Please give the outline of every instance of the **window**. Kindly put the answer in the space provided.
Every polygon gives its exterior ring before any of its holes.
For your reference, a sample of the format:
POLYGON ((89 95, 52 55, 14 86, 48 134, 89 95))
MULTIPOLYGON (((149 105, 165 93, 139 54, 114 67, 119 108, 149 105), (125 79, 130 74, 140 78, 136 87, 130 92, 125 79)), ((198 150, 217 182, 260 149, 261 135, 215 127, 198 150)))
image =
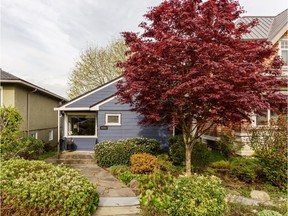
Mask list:
POLYGON ((266 111, 262 111, 262 115, 256 115, 256 125, 259 126, 269 126, 271 121, 276 120, 277 120, 277 113, 274 112, 270 110, 264 110, 266 111))
POLYGON ((284 62, 284 67, 288 67, 288 41, 287 39, 285 40, 280 40, 280 53, 279 53, 282 58, 284 62))
POLYGON ((31 135, 31 137, 33 137, 37 139, 38 139, 38 132, 32 132, 31 135))
POLYGON ((121 125, 121 114, 106 114, 106 125, 119 126, 121 125))
POLYGON ((96 115, 97 114, 85 113, 79 113, 71 114, 73 113, 69 114, 68 115, 68 135, 84 136, 88 136, 95 135, 96 115))
POLYGON ((52 141, 53 139, 53 130, 49 130, 49 141, 52 141))

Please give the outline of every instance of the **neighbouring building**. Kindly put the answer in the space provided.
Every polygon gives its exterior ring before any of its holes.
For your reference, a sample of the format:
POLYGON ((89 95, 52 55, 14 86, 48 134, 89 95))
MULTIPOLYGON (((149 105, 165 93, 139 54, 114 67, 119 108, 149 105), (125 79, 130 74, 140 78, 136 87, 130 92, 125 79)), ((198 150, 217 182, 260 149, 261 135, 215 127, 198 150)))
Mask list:
POLYGON ((59 118, 62 118, 64 123, 63 128, 63 136, 58 138, 65 140, 71 140, 72 139, 76 146, 76 150, 88 151, 92 151, 95 145, 96 144, 104 140, 114 140, 138 137, 154 138, 161 141, 162 145, 167 141, 167 137, 173 133, 168 128, 152 126, 146 127, 138 125, 139 120, 141 117, 137 113, 130 111, 131 107, 127 104, 120 104, 114 95, 117 91, 116 84, 123 77, 119 77, 99 87, 80 96, 57 108, 59 118))
POLYGON ((24 136, 32 136, 36 138, 45 141, 43 142, 52 146, 56 146, 58 142, 57 138, 58 130, 58 122, 57 112, 54 111, 54 107, 58 106, 67 101, 66 99, 40 87, 26 81, 10 73, 4 71, 0 68, 0 107, 6 107, 11 106, 16 108, 21 115, 23 120, 21 126, 21 130, 24 136))
MULTIPOLYGON (((282 58, 284 62, 284 66, 282 68, 282 78, 288 78, 288 9, 275 16, 248 16, 242 17, 240 21, 246 23, 250 22, 257 17, 259 24, 250 30, 252 31, 243 36, 243 40, 268 40, 278 49, 278 53, 282 58)), ((247 133, 247 129, 251 128, 265 125, 269 125, 270 119, 277 118, 277 114, 269 110, 263 110, 264 116, 254 115, 252 117, 252 124, 247 124, 247 122, 240 125, 232 125, 231 127, 215 126, 210 129, 206 134, 202 136, 202 139, 208 142, 213 142, 218 141, 223 133, 231 133, 236 136, 239 140, 245 143, 249 142, 249 138, 247 133)), ((253 152, 248 145, 245 145, 240 153, 243 155, 251 155, 253 152)), ((283 86, 281 90, 282 94, 288 95, 288 90, 287 86, 283 86)))

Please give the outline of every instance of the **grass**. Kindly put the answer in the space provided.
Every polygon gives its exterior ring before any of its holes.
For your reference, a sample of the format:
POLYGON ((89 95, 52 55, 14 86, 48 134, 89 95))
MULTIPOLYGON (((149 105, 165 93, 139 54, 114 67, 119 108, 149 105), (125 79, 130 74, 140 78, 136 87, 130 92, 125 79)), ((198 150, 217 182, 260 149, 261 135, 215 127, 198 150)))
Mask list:
POLYGON ((57 151, 50 151, 48 152, 44 152, 44 153, 40 155, 38 159, 41 160, 47 159, 48 158, 53 157, 57 155, 57 151))

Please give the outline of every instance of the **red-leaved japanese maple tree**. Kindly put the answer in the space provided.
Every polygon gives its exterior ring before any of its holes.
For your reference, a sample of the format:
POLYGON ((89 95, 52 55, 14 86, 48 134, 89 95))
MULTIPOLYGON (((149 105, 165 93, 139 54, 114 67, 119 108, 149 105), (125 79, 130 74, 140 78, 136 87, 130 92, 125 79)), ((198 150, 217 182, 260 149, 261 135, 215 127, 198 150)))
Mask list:
POLYGON ((125 42, 129 48, 129 59, 119 64, 124 70, 124 81, 118 83, 118 90, 117 94, 121 103, 130 103, 132 110, 144 116, 140 124, 169 124, 174 126, 178 125, 183 130, 183 136, 186 147, 186 174, 191 175, 191 152, 196 141, 210 127, 214 124, 222 124, 239 122, 244 119, 250 121, 250 113, 259 113, 264 109, 275 109, 281 104, 286 103, 283 95, 278 92, 283 80, 276 78, 281 72, 282 62, 269 41, 253 41, 241 40, 242 36, 257 24, 257 19, 247 24, 235 22, 243 11, 238 2, 234 0, 167 0, 152 9, 144 15, 147 20, 139 25, 144 29, 144 33, 123 32, 125 42))

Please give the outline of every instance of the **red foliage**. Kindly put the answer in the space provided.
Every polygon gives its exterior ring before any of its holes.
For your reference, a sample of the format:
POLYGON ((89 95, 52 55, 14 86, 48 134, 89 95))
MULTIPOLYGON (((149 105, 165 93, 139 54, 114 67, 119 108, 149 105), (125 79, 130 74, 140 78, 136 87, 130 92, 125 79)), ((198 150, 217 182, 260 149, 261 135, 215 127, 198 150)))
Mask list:
POLYGON ((267 41, 247 41, 241 40, 242 36, 257 24, 257 19, 248 24, 234 24, 243 10, 235 0, 210 0, 206 1, 198 0, 168 0, 153 8, 145 16, 148 22, 143 22, 139 25, 144 29, 144 34, 137 34, 130 32, 123 32, 126 44, 130 47, 128 60, 119 64, 124 70, 125 81, 118 84, 118 92, 119 100, 124 103, 130 103, 133 109, 144 116, 141 123, 148 124, 159 124, 163 123, 184 124, 192 119, 196 120, 197 124, 202 124, 208 121, 223 124, 230 122, 238 122, 244 119, 250 120, 249 113, 269 108, 275 109, 286 102, 284 96, 278 92, 283 80, 277 79, 281 69, 282 63, 271 43, 267 41))

